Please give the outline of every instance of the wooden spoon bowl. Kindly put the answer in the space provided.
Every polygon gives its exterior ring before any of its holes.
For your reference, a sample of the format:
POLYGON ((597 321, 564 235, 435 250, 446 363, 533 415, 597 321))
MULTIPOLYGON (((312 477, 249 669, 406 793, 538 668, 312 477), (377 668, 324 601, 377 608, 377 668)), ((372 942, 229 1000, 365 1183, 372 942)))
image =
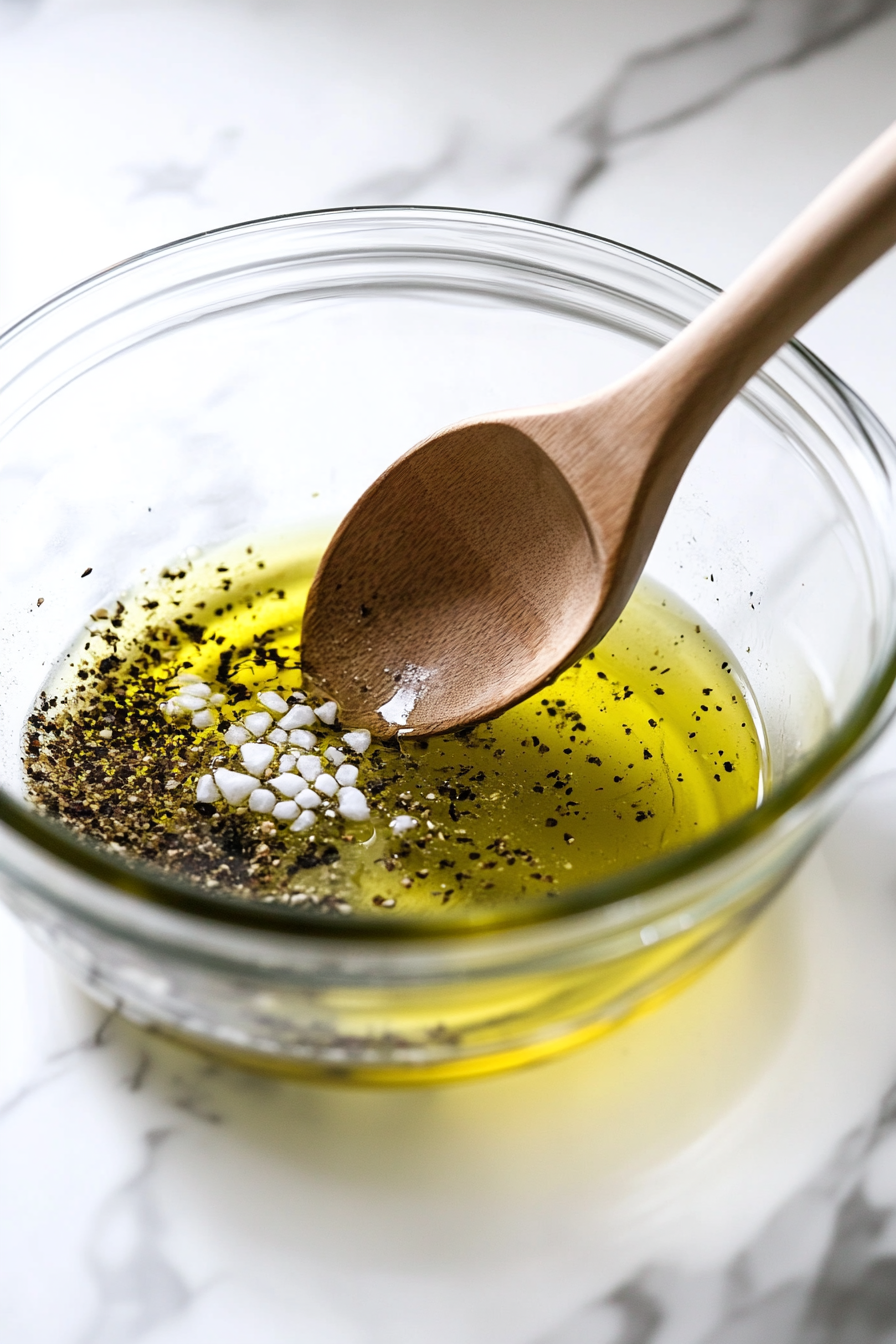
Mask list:
POLYGON ((496 696, 509 705, 544 683, 569 653, 589 639, 606 569, 585 514, 568 480, 534 439, 512 424, 480 422, 447 430, 398 460, 361 499, 335 536, 327 554, 327 583, 316 583, 303 623, 304 670, 321 690, 338 699, 344 720, 389 737, 413 720, 417 733, 424 726, 414 709, 425 698, 425 732, 436 732, 477 722, 492 712, 496 696), (331 680, 327 670, 355 665, 364 671, 331 680))
POLYGON ((708 310, 631 375, 594 396, 561 405, 492 416, 448 428, 401 457, 369 488, 342 522, 318 568, 308 599, 302 633, 304 673, 321 692, 339 703, 344 720, 379 737, 420 736, 465 727, 501 712, 545 684, 601 639, 620 614, 633 591, 684 470, 712 423, 760 366, 825 303, 896 242, 896 125, 841 174, 708 310))

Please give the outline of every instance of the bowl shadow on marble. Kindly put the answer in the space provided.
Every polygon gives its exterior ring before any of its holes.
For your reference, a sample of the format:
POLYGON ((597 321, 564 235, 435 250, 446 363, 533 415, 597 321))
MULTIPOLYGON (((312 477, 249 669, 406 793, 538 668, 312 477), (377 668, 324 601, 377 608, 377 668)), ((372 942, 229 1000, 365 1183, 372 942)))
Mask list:
POLYGON ((480 1255, 517 1254, 523 1229, 565 1221, 573 1228, 610 1194, 688 1149, 745 1096, 788 1038, 801 991, 799 891, 787 892, 717 964, 667 1003, 584 1049, 537 1068, 469 1083, 421 1090, 351 1090, 257 1075, 203 1056, 116 1018, 98 1058, 110 1084, 129 1092, 140 1114, 173 1131, 164 1159, 171 1179, 208 1229, 222 1221, 236 1228, 251 1210, 264 1207, 264 1224, 254 1234, 317 1256, 397 1267, 432 1261, 474 1263, 480 1255))

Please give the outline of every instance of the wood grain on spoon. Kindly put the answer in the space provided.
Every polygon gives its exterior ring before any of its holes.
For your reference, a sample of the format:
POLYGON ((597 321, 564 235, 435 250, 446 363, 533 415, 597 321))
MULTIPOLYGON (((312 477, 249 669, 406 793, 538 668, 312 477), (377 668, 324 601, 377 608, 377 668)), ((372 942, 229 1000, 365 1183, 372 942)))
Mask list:
POLYGON ((632 593, 685 468, 712 423, 760 366, 819 309, 896 242, 896 124, 854 161, 702 315, 633 373, 597 394, 574 402, 492 416, 447 428, 400 458, 367 490, 338 528, 314 578, 303 624, 303 663, 309 680, 339 703, 344 721, 386 739, 400 733, 418 736, 460 728, 493 716, 534 692, 600 640, 615 621, 632 593))

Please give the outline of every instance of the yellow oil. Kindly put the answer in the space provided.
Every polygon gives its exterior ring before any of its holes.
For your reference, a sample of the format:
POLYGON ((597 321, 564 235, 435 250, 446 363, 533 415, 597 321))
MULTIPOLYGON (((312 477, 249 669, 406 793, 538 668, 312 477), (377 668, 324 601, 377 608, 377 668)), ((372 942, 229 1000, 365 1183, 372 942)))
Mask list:
MULTIPOLYGON (((248 810, 195 803, 196 781, 219 765, 241 770, 239 751, 224 744, 221 730, 254 708, 257 693, 274 689, 285 697, 301 688, 301 616, 319 551, 311 545, 303 556, 293 542, 250 546, 176 566, 96 616, 43 692, 26 738, 25 766, 31 795, 38 805, 124 856, 249 900, 301 906, 329 916, 476 924, 546 910, 559 894, 579 889, 696 841, 755 806, 765 785, 761 728, 732 655, 698 617, 654 584, 644 582, 604 642, 545 690, 496 719, 460 734, 374 745, 355 761, 372 810, 369 822, 354 824, 321 814, 311 833, 295 834, 248 810), (198 676, 224 697, 213 727, 201 729, 165 717, 159 707, 182 673, 198 676), (414 818, 414 830, 396 837, 387 823, 398 814, 414 818)), ((350 723, 318 728, 319 751, 342 742, 350 723)))
MULTIPOLYGON (((38 807, 124 860, 249 902, 272 903, 341 924, 469 929, 549 915, 558 898, 686 846, 757 806, 766 783, 762 727, 736 660, 700 618, 656 585, 643 582, 619 622, 599 646, 543 693, 471 732, 348 754, 371 805, 370 820, 359 825, 321 815, 312 832, 299 834, 243 808, 196 803, 196 781, 218 765, 241 769, 238 751, 223 742, 224 728, 257 707, 257 693, 274 689, 286 698, 302 686, 300 620, 321 545, 311 542, 303 555, 292 538, 182 562, 95 614, 45 686, 27 723, 23 754, 28 793, 38 807), (200 729, 159 709, 183 674, 200 677, 224 698, 212 726, 200 729), (388 825, 397 814, 413 817, 417 826, 397 837, 388 825)), ((282 1053, 220 1050, 239 1061, 320 1079, 394 1085, 465 1078, 541 1060, 592 1038, 675 991, 729 943, 765 894, 746 885, 736 903, 662 938, 597 949, 578 960, 515 963, 493 972, 384 985, 359 979, 308 990, 273 984, 251 1002, 273 1038, 293 1041, 282 1053)), ((321 753, 353 725, 316 728, 321 753)))

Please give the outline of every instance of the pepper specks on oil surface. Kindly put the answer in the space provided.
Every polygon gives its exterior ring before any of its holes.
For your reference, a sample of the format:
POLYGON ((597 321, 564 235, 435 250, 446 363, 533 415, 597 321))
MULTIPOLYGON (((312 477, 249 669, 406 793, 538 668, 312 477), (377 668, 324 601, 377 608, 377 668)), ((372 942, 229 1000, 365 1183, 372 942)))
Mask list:
POLYGON ((457 917, 468 911, 544 903, 566 888, 579 887, 690 843, 756 806, 765 782, 762 732, 731 654, 697 618, 655 585, 642 583, 620 620, 600 645, 548 688, 492 721, 453 735, 380 744, 340 722, 336 705, 316 703, 301 675, 301 618, 317 555, 297 559, 295 543, 255 546, 167 568, 156 581, 93 613, 87 629, 43 690, 26 725, 23 754, 28 793, 37 806, 116 854, 251 901, 310 906, 338 918, 358 910, 387 919, 457 917))

